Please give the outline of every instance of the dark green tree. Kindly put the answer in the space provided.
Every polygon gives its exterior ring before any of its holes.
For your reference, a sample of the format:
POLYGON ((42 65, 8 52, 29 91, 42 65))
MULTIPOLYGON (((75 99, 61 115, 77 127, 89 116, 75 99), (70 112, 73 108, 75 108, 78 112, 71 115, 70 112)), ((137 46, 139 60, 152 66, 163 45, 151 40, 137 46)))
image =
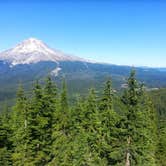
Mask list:
POLYGON ((123 157, 122 150, 123 152, 123 147, 121 143, 123 139, 121 136, 123 130, 122 129, 120 124, 121 118, 121 117, 114 109, 114 103, 115 97, 111 84, 111 80, 108 80, 105 85, 103 92, 103 95, 101 96, 100 103, 100 115, 99 113, 101 123, 99 126, 100 139, 98 141, 100 144, 99 148, 100 156, 100 157, 104 158, 107 162, 107 165, 123 165, 123 163, 121 161, 123 157))
POLYGON ((4 107, 1 113, 0 114, 0 165, 7 166, 12 165, 11 155, 12 153, 12 143, 10 139, 11 135, 11 127, 9 122, 10 120, 10 116, 7 104, 5 103, 4 107))
POLYGON ((156 154, 157 160, 158 165, 162 166, 166 166, 166 161, 165 163, 166 155, 166 119, 162 119, 159 121, 158 136, 158 143, 157 150, 156 154))
POLYGON ((53 138, 53 128, 56 123, 56 117, 55 117, 57 109, 57 89, 55 83, 52 81, 50 76, 48 76, 45 82, 45 84, 43 92, 43 105, 44 109, 43 116, 47 122, 47 123, 43 129, 43 131, 45 134, 43 136, 44 146, 43 151, 47 154, 48 158, 48 162, 52 160, 53 156, 53 152, 52 154, 53 149, 52 145, 54 141, 53 138))
POLYGON ((31 137, 32 141, 32 148, 34 159, 33 164, 36 165, 41 165, 39 166, 46 165, 52 158, 52 146, 53 138, 52 138, 54 119, 54 113, 56 110, 56 92, 57 94, 56 86, 52 81, 50 77, 49 76, 46 80, 45 85, 43 90, 41 86, 37 81, 36 83, 33 90, 34 96, 32 100, 32 102, 30 112, 31 133, 32 133, 31 137))
POLYGON ((155 145, 154 141, 156 134, 156 124, 153 106, 147 96, 146 96, 142 87, 136 80, 135 76, 135 72, 133 69, 128 80, 128 88, 126 89, 122 98, 122 100, 127 107, 126 118, 125 126, 126 130, 126 156, 125 165, 127 166, 134 165, 151 166, 155 166, 155 145))
POLYGON ((143 85, 140 85, 136 79, 134 70, 132 70, 128 81, 128 85, 121 98, 113 92, 110 80, 106 82, 103 92, 101 96, 97 96, 95 90, 91 89, 86 97, 79 98, 75 103, 68 103, 67 87, 64 79, 61 91, 59 95, 56 86, 49 75, 42 87, 37 80, 34 86, 33 93, 30 98, 26 98, 22 87, 20 84, 17 94, 16 102, 10 114, 7 107, 4 107, 4 111, 0 115, 0 165, 9 166, 7 165, 24 166, 57 166, 55 165, 71 166, 75 165, 80 166, 93 166, 91 165, 106 166, 110 165, 113 166, 155 166, 160 165, 164 166, 165 162, 165 131, 164 122, 159 122, 159 137, 157 138, 156 114, 152 102, 147 93, 143 85), (156 146, 158 142, 157 156, 156 153, 156 146), (158 161, 156 165, 156 155, 158 161))
POLYGON ((112 102, 113 98, 113 91, 111 83, 111 80, 108 80, 105 85, 101 101, 101 104, 100 108, 101 110, 112 109, 113 105, 113 100, 112 102))
POLYGON ((100 132, 101 128, 100 114, 97 99, 96 93, 94 89, 91 89, 87 98, 88 99, 80 100, 78 101, 76 106, 74 109, 74 116, 72 116, 72 119, 74 127, 73 135, 72 148, 72 152, 73 164, 78 165, 106 165, 107 162, 104 157, 103 159, 100 155, 100 142, 99 142, 101 137, 100 132))
POLYGON ((68 108, 68 104, 67 93, 67 88, 65 78, 62 83, 62 89, 60 98, 60 102, 61 110, 65 112, 68 108))
POLYGON ((27 152, 28 146, 27 148, 28 138, 28 126, 27 128, 28 122, 28 111, 27 100, 24 94, 24 91, 22 85, 20 85, 18 89, 16 103, 14 107, 13 108, 11 115, 11 122, 12 134, 13 132, 11 139, 13 143, 13 154, 12 152, 13 165, 20 165, 18 166, 24 165, 24 164, 26 161, 28 156, 27 152))
POLYGON ((70 127, 71 123, 70 118, 70 110, 68 104, 67 93, 67 89, 65 81, 63 79, 62 88, 59 99, 57 101, 57 105, 56 103, 57 108, 54 114, 54 122, 55 122, 53 126, 53 146, 52 144, 53 150, 53 156, 54 156, 52 160, 49 164, 50 165, 70 165, 70 161, 69 163, 70 157, 70 151, 71 153, 70 144, 71 143, 70 140, 71 136, 70 135, 70 127))

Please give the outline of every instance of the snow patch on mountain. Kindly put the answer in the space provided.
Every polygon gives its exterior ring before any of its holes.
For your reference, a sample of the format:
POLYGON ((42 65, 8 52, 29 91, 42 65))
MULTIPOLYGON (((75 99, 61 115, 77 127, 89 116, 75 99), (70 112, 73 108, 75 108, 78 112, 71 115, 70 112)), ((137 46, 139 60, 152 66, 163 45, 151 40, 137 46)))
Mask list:
POLYGON ((54 62, 63 61, 77 61, 88 62, 87 60, 74 56, 72 56, 68 54, 66 54, 58 50, 55 50, 46 45, 45 43, 40 40, 34 38, 30 38, 26 40, 25 40, 13 48, 0 53, 0 60, 6 61, 12 64, 10 65, 13 66, 20 64, 28 64, 35 63, 43 61, 50 61, 54 62))
POLYGON ((59 72, 61 69, 62 68, 59 67, 55 68, 55 69, 51 71, 51 75, 56 76, 54 77, 58 76, 59 72))

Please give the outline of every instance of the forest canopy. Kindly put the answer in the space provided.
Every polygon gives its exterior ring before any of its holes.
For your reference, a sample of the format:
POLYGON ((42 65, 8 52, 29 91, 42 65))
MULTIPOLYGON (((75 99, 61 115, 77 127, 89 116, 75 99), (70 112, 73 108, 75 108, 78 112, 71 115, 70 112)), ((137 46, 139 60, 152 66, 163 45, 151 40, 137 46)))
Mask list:
POLYGON ((127 81, 127 87, 120 96, 112 89, 111 80, 109 80, 105 83, 102 95, 98 96, 95 89, 90 89, 87 97, 78 96, 76 102, 72 103, 68 101, 69 97, 67 91, 67 84, 63 79, 61 91, 51 79, 51 77, 47 77, 44 85, 36 81, 30 98, 26 96, 22 85, 19 85, 16 101, 11 111, 6 104, 0 114, 0 165, 6 166, 10 165, 19 166, 132 166, 164 166, 166 157, 166 128, 164 124, 164 120, 160 123, 154 104, 145 89, 143 85, 139 83, 136 79, 134 70, 132 70, 127 81))

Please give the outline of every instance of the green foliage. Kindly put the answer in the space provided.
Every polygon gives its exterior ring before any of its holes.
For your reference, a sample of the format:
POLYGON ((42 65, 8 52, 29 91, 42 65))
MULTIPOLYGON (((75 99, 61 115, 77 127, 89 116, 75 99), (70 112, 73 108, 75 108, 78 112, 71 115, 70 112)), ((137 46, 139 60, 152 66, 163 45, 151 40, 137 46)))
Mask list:
POLYGON ((166 117, 166 88, 160 88, 162 89, 150 91, 149 93, 152 99, 154 105, 157 111, 157 112, 159 119, 162 119, 166 117))
POLYGON ((52 136, 54 120, 54 111, 56 111, 56 106, 55 108, 56 102, 56 92, 57 94, 55 83, 54 85, 49 76, 45 82, 45 86, 43 90, 37 81, 34 88, 34 96, 31 102, 32 102, 30 112, 31 135, 31 139, 32 139, 31 143, 32 151, 36 153, 32 154, 34 155, 34 161, 33 161, 35 165, 44 165, 51 159, 52 153, 51 155, 52 147, 52 136))
POLYGON ((166 89, 162 88, 162 89, 151 91, 148 93, 150 94, 155 107, 157 112, 158 122, 158 145, 156 154, 157 158, 157 164, 162 166, 166 166, 166 134, 166 89))
POLYGON ((156 154, 158 162, 158 165, 162 166, 166 166, 166 89, 162 89, 164 88, 157 90, 149 92, 151 96, 155 107, 157 112, 158 118, 158 145, 156 154))
POLYGON ((13 143, 13 154, 12 152, 13 165, 23 165, 26 160, 27 150, 27 142, 29 141, 28 138, 27 122, 28 116, 28 105, 27 100, 24 94, 24 91, 22 85, 20 85, 18 89, 16 103, 11 114, 11 124, 12 134, 11 139, 13 143))
POLYGON ((163 166, 165 154, 161 155, 165 150, 165 144, 164 140, 165 134, 165 130, 164 125, 160 126, 160 130, 161 136, 158 140, 156 133, 157 129, 156 122, 156 116, 152 102, 142 86, 135 80, 135 73, 133 70, 128 80, 128 87, 121 98, 114 93, 110 80, 106 82, 101 96, 98 96, 95 89, 90 89, 89 94, 85 97, 78 97, 76 102, 71 105, 68 102, 67 87, 64 79, 60 92, 49 75, 42 86, 37 80, 33 88, 33 92, 30 98, 26 98, 22 86, 19 86, 15 105, 10 113, 1 114, 0 119, 0 165, 33 166, 119 166, 124 166, 128 161, 131 165, 138 166, 156 166, 156 159, 163 166), (160 155, 156 155, 157 141, 160 141, 158 148, 160 155))
POLYGON ((0 115, 0 165, 2 165, 7 166, 12 164, 11 159, 12 142, 10 140, 11 132, 10 123, 9 125, 10 116, 9 114, 7 105, 5 105, 3 110, 1 114, 0 115))
POLYGON ((158 161, 158 165, 162 166, 166 166, 166 161, 165 163, 166 159, 166 120, 162 120, 160 121, 159 130, 159 134, 158 138, 159 137, 157 153, 156 153, 158 161))
POLYGON ((127 107, 127 111, 126 116, 127 118, 125 124, 127 130, 126 131, 126 162, 130 162, 133 165, 140 165, 151 166, 156 165, 155 157, 156 143, 157 140, 156 135, 157 135, 156 128, 157 123, 156 122, 154 109, 149 98, 148 97, 145 92, 142 85, 139 85, 135 78, 135 72, 133 69, 128 80, 128 87, 125 92, 122 98, 122 100, 127 107), (127 160, 127 155, 131 156, 127 160))
POLYGON ((112 103, 113 96, 113 92, 111 84, 111 82, 109 79, 106 83, 103 94, 102 98, 101 103, 100 109, 105 109, 103 110, 108 109, 112 109, 112 107, 113 101, 112 103))
POLYGON ((68 108, 68 104, 67 93, 67 89, 65 80, 63 80, 62 85, 62 90, 61 94, 60 101, 61 110, 65 112, 68 108))

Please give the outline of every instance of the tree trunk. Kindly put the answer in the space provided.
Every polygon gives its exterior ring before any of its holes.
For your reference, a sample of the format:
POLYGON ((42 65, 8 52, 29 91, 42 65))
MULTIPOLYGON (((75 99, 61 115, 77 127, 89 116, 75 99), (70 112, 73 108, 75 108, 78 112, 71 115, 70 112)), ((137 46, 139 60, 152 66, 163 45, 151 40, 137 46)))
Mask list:
POLYGON ((130 154, 131 153, 127 152, 126 157, 126 161, 125 166, 130 166, 130 154))
POLYGON ((131 156, 129 151, 129 147, 131 142, 131 137, 129 136, 127 140, 128 147, 126 155, 126 159, 125 166, 130 166, 130 156, 131 156))
POLYGON ((24 124, 25 130, 27 127, 27 119, 26 121, 25 119, 24 124))

